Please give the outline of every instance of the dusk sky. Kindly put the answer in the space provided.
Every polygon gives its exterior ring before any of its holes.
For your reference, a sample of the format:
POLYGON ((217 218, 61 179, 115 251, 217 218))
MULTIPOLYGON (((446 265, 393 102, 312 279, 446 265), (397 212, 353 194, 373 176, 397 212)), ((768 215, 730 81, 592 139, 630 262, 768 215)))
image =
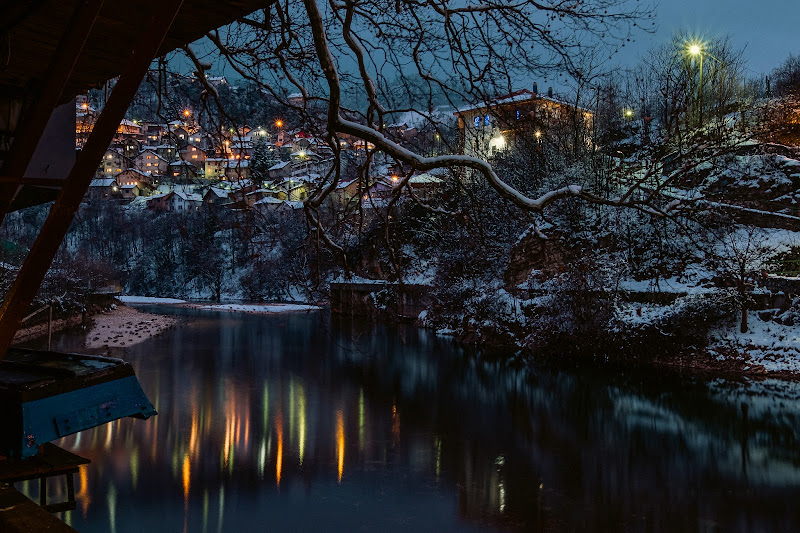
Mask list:
POLYGON ((768 73, 783 62, 791 54, 800 54, 800 33, 797 28, 800 15, 800 3, 796 0, 775 0, 767 2, 757 2, 745 0, 710 1, 706 0, 672 0, 661 2, 656 14, 658 31, 651 35, 640 35, 636 43, 619 56, 620 63, 634 65, 637 56, 652 46, 667 41, 675 32, 684 31, 708 38, 730 36, 737 48, 745 47, 745 56, 750 75, 755 76, 768 73))

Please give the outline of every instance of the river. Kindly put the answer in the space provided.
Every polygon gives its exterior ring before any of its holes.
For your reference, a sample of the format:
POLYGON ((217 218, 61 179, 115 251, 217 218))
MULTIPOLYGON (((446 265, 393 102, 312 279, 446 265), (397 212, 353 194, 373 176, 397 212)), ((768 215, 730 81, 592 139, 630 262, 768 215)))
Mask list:
MULTIPOLYGON (((159 415, 146 421, 125 419, 62 439, 60 445, 93 461, 76 476, 77 509, 59 516, 81 532, 108 532, 401 531, 642 531, 798 531, 800 520, 800 386, 794 382, 710 379, 650 369, 624 369, 581 362, 526 365, 460 352, 448 338, 408 326, 333 324, 325 311, 264 316, 160 306, 142 310, 181 315, 185 320, 162 336, 110 354, 130 361, 159 415)), ((80 335, 56 337, 55 349, 85 352, 80 335)), ((35 483, 21 488, 36 498, 35 483)))

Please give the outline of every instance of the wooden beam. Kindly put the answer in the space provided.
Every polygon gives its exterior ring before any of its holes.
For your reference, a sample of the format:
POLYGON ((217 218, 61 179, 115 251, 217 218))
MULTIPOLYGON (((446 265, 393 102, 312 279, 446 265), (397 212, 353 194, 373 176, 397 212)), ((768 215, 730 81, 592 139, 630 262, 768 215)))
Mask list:
MULTIPOLYGON (((41 91, 29 114, 25 116, 14 135, 14 139, 9 151, 7 160, 3 163, 0 176, 23 176, 26 171, 51 116, 59 102, 102 6, 105 0, 85 0, 79 4, 66 28, 41 84, 41 91)), ((0 182, 0 225, 10 207, 18 188, 15 183, 0 182)))
POLYGON ((65 179, 59 178, 22 177, 0 176, 0 185, 9 185, 7 184, 22 185, 43 186, 50 187, 61 187, 65 183, 65 179))
POLYGON ((58 196, 17 277, 8 292, 0 310, 0 362, 10 345, 23 317, 28 310, 70 226, 100 162, 117 129, 136 93, 138 88, 180 8, 184 0, 163 0, 152 4, 151 19, 145 31, 133 49, 127 66, 113 90, 105 108, 98 119, 87 141, 58 196))

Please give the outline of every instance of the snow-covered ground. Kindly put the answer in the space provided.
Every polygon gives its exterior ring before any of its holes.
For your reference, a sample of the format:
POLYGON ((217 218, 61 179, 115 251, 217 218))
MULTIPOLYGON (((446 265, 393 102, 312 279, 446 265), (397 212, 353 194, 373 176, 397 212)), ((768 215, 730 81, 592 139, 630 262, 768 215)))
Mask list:
POLYGON ((226 304, 204 305, 199 307, 200 309, 213 310, 219 310, 252 313, 270 313, 293 312, 318 310, 321 308, 315 305, 299 304, 288 304, 274 303, 272 304, 226 304))
POLYGON ((719 353, 718 358, 723 358, 732 350, 741 354, 749 366, 761 365, 768 371, 788 371, 796 373, 800 372, 800 329, 796 326, 789 326, 770 321, 763 321, 755 311, 749 311, 748 316, 748 333, 740 333, 738 323, 715 329, 710 334, 710 349, 719 353))

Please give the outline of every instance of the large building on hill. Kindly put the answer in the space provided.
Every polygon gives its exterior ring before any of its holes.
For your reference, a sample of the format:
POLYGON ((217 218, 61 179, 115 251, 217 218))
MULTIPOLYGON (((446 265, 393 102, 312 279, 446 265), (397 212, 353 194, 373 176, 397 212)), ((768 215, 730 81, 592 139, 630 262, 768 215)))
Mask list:
POLYGON ((569 142, 574 142, 574 135, 568 135, 577 129, 583 138, 588 139, 588 134, 591 130, 592 114, 589 110, 584 109, 556 98, 550 89, 546 95, 539 94, 534 83, 534 90, 522 89, 476 105, 461 108, 454 114, 458 117, 459 147, 461 154, 485 159, 519 146, 523 142, 534 148, 546 142, 554 142, 557 135, 562 142, 562 137, 569 138, 569 142))

